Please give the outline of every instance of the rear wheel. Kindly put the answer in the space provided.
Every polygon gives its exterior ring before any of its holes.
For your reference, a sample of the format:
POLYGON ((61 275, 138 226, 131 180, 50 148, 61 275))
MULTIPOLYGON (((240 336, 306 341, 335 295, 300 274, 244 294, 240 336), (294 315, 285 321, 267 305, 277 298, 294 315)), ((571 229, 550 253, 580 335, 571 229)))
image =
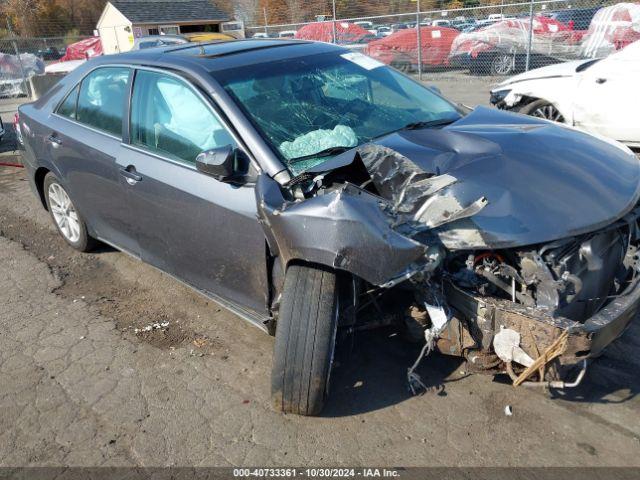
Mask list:
POLYGON ((395 68, 400 71, 406 74, 412 73, 413 72, 413 68, 411 64, 407 62, 408 63, 399 63, 395 65, 395 68))
POLYGON ((338 299, 337 276, 333 271, 320 267, 293 265, 287 269, 277 325, 272 374, 272 399, 276 409, 283 412, 304 415, 318 415, 323 408, 329 389, 329 381, 333 359, 338 321, 338 299))
POLYGON ((48 210, 55 225, 58 231, 67 243, 75 249, 83 252, 87 252, 94 248, 96 244, 96 240, 89 235, 84 221, 76 209, 67 192, 53 173, 48 173, 44 179, 43 190, 48 210))
POLYGON ((535 117, 542 118, 561 123, 566 121, 558 109, 552 104, 546 100, 540 99, 529 104, 520 109, 520 113, 521 113, 535 117))
POLYGON ((492 75, 500 76, 504 76, 509 75, 515 70, 514 63, 514 58, 512 55, 505 53, 497 53, 493 58, 491 62, 490 69, 492 75))

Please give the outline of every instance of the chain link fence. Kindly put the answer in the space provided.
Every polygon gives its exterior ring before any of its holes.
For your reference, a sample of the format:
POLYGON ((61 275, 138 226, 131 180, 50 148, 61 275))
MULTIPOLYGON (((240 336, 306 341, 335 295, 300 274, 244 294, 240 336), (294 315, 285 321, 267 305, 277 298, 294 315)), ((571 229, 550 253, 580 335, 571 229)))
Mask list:
POLYGON ((0 40, 0 101, 9 101, 13 99, 30 95, 29 79, 34 75, 43 74, 47 64, 57 62, 63 59, 68 45, 86 38, 73 36, 40 38, 24 38, 12 36, 0 40))
MULTIPOLYGON (((344 0, 236 0, 232 5, 232 16, 245 22, 246 37, 295 38, 329 42, 342 45, 425 80, 472 82, 482 79, 492 81, 534 68, 570 60, 604 57, 640 39, 640 3, 620 3, 608 0, 538 0, 526 1, 486 0, 369 0, 362 2, 348 2, 344 0)), ((15 36, 9 27, 9 36, 0 40, 0 99, 29 95, 28 81, 31 76, 43 72, 46 64, 59 61, 68 45, 87 37, 64 36, 43 38, 24 38, 15 36)))
POLYGON ((406 72, 414 73, 425 79, 459 78, 461 82, 470 77, 504 77, 535 68, 570 60, 604 57, 640 39, 640 3, 622 3, 593 0, 535 0, 527 2, 503 2, 481 5, 473 0, 449 2, 444 9, 441 1, 389 2, 383 5, 373 0, 369 2, 347 2, 336 0, 329 4, 312 0, 289 0, 270 5, 265 5, 260 13, 236 12, 244 17, 247 37, 298 38, 336 43, 361 52, 406 72), (370 15, 355 15, 366 11, 376 12, 370 15))

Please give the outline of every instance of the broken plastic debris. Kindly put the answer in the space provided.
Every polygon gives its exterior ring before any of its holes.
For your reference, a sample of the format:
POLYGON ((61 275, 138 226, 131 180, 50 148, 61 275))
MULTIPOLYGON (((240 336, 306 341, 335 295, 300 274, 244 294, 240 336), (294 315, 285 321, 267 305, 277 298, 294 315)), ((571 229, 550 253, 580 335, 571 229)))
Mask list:
POLYGON ((208 340, 206 338, 202 337, 203 338, 197 338, 192 341, 194 342, 192 342, 195 347, 200 348, 204 347, 209 344, 208 340))
POLYGON ((332 147, 354 147, 358 145, 358 139, 356 134, 352 128, 344 125, 336 125, 333 130, 321 129, 309 132, 296 138, 292 142, 286 141, 280 145, 280 150, 286 158, 290 159, 310 155, 332 147))
POLYGON ((137 334, 143 332, 149 332, 154 330, 158 330, 167 328, 169 326, 169 322, 168 321, 166 322, 156 322, 152 324, 147 325, 141 328, 135 328, 133 332, 137 334))
POLYGON ((493 341, 494 351, 499 358, 506 363, 514 361, 527 367, 531 366, 535 362, 520 346, 520 334, 514 330, 503 328, 495 336, 493 341))
POLYGON ((432 324, 431 330, 436 330, 439 332, 446 323, 448 321, 447 316, 442 306, 437 306, 431 305, 425 302, 425 306, 430 319, 432 324))

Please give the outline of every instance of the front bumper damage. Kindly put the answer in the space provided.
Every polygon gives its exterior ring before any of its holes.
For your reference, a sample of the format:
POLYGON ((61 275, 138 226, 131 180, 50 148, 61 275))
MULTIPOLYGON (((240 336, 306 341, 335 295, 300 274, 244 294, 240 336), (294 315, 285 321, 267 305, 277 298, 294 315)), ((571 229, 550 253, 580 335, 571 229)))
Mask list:
POLYGON ((549 349, 566 331, 566 342, 561 353, 557 358, 562 366, 573 366, 584 360, 599 356, 608 345, 620 336, 636 315, 640 307, 640 278, 636 278, 620 295, 584 323, 577 322, 566 318, 552 316, 539 309, 523 306, 507 301, 476 296, 451 283, 446 283, 445 294, 452 311, 452 316, 436 342, 436 347, 442 354, 466 357, 472 365, 480 369, 490 369, 498 366, 500 360, 493 350, 494 341, 497 334, 506 328, 520 333, 519 347, 530 357, 536 359, 549 349))
POLYGON ((383 291, 398 288, 413 290, 419 308, 424 308, 423 335, 426 343, 420 357, 409 371, 409 382, 412 389, 421 383, 414 370, 421 358, 433 350, 467 359, 472 370, 498 373, 508 373, 516 385, 574 386, 557 378, 564 378, 569 368, 599 355, 606 346, 620 335, 635 315, 640 305, 640 275, 635 275, 615 297, 585 321, 574 321, 548 309, 519 303, 510 298, 480 294, 459 284, 447 267, 448 258, 471 245, 480 245, 485 252, 488 239, 469 221, 490 203, 485 196, 461 201, 454 193, 460 180, 452 173, 435 175, 426 172, 415 163, 392 149, 377 145, 369 144, 346 153, 292 180, 284 188, 265 176, 260 177, 256 190, 259 219, 263 225, 271 253, 282 264, 282 272, 290 262, 299 261, 324 265, 349 273, 368 284, 367 290, 383 291), (517 339, 515 343, 503 343, 506 337, 517 339))

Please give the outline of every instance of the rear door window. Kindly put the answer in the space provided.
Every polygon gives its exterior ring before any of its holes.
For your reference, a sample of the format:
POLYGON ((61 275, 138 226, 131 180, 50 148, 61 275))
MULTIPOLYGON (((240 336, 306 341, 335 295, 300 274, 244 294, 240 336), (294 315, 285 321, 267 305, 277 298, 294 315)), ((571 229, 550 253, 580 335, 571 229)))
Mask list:
POLYGON ((78 84, 71 92, 61 104, 58 108, 57 113, 62 116, 73 119, 76 119, 76 107, 78 96, 79 86, 78 84))
POLYGON ((189 164, 193 165, 198 154, 210 149, 231 145, 235 147, 236 143, 212 109, 185 81, 161 73, 143 70, 139 70, 136 75, 131 106, 131 143, 157 154, 189 164))
POLYGON ((80 88, 76 116, 77 121, 92 127, 114 135, 118 137, 122 137, 122 126, 128 89, 128 84, 131 73, 130 68, 118 67, 104 67, 95 70, 83 79, 80 88))

